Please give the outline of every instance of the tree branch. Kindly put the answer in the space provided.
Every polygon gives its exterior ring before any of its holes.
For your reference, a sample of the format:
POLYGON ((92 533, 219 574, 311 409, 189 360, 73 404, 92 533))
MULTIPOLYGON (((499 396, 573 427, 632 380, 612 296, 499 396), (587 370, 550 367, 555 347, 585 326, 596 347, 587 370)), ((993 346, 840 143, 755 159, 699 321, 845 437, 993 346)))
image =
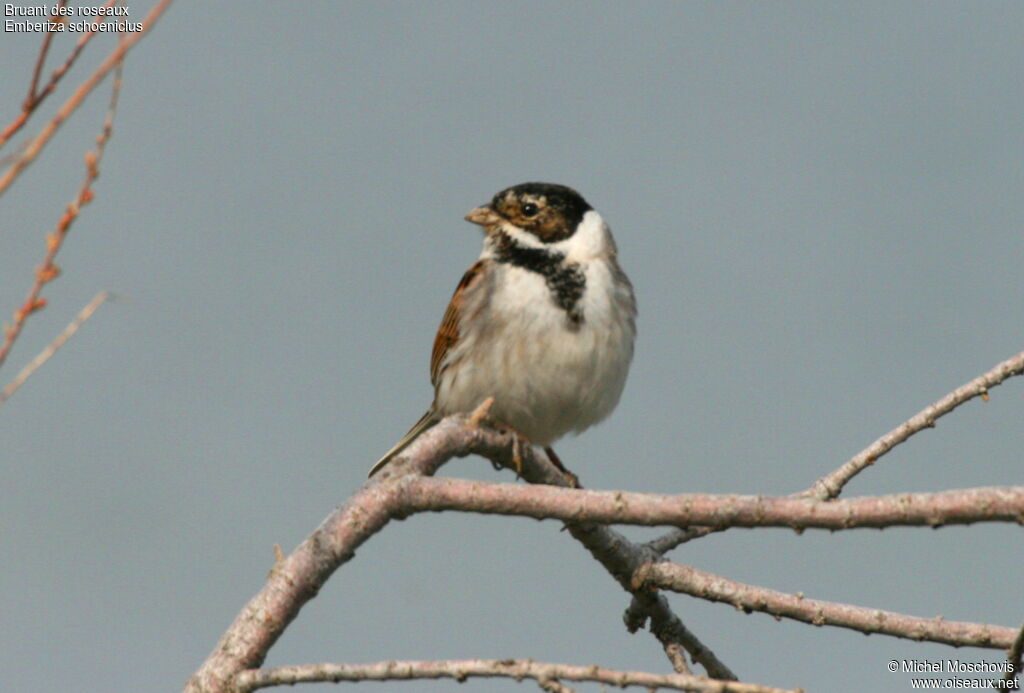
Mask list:
MULTIPOLYGON (((36 62, 26 98, 23 104, 23 109, 27 111, 31 110, 36 103, 38 83, 46 61, 53 34, 48 31, 44 37, 36 62)), ((67 0, 60 0, 54 7, 61 8, 66 6, 67 0)), ((59 17, 51 15, 51 21, 59 17)))
MULTIPOLYGON (((45 36, 35 68, 28 95, 22 107, 22 111, 0 134, 0 149, 20 129, 48 96, 55 90, 60 80, 76 61, 87 44, 96 35, 97 31, 89 31, 82 35, 62 65, 52 73, 47 83, 42 89, 37 91, 38 83, 48 50, 50 40, 53 34, 49 31, 45 36)), ((118 0, 108 0, 103 7, 109 7, 118 0)), ((61 7, 66 6, 67 0, 61 0, 56 4, 61 7)), ((66 16, 60 16, 57 21, 67 20, 66 16)))
MULTIPOLYGON (((838 496, 844 485, 857 474, 891 449, 924 428, 933 427, 935 420, 975 396, 981 396, 983 400, 988 401, 987 391, 1007 379, 1024 371, 1024 351, 996 366, 917 414, 909 420, 879 439, 831 473, 820 479, 808 489, 793 495, 821 500, 829 500, 838 496)), ((649 542, 647 546, 662 555, 684 543, 724 529, 724 528, 692 527, 685 530, 674 529, 649 542)))
MULTIPOLYGON (((582 514, 573 514, 566 521, 566 528, 591 554, 627 592, 633 594, 634 598, 625 615, 625 622, 630 633, 636 633, 649 618, 651 632, 660 641, 674 669, 678 667, 678 661, 674 656, 680 646, 687 650, 695 662, 704 667, 710 677, 723 680, 737 680, 736 674, 691 632, 672 610, 664 596, 646 591, 635 592, 631 586, 631 576, 636 568, 657 558, 645 546, 632 543, 622 535, 609 527, 592 522, 578 522, 582 514)), ((578 497, 579 490, 568 491, 549 488, 554 486, 567 487, 567 479, 545 458, 539 458, 528 445, 523 456, 521 474, 524 479, 532 484, 531 489, 540 492, 552 491, 563 495, 567 500, 578 497)), ((514 468, 513 445, 486 429, 476 428, 479 435, 472 450, 508 468, 514 468)), ((414 494, 407 485, 403 491, 403 497, 408 498, 414 494)), ((475 413, 468 421, 475 424, 480 420, 475 413)), ((499 486, 514 488, 524 487, 504 484, 499 486)), ((412 486, 425 479, 413 479, 412 486)), ((451 480, 431 480, 443 483, 451 480)))
MULTIPOLYGON (((187 683, 186 692, 231 691, 231 678, 242 670, 258 667, 277 638, 337 568, 352 558, 357 548, 394 518, 406 517, 411 511, 402 505, 403 488, 422 475, 431 475, 449 458, 476 453, 511 466, 513 441, 508 433, 478 428, 474 415, 450 416, 418 437, 411 445, 343 505, 334 511, 290 556, 276 563, 264 586, 241 611, 207 659, 187 683)), ((570 532, 594 554, 627 590, 635 568, 657 557, 611 530, 597 525, 569 525, 570 532)), ((682 625, 669 608, 663 595, 642 595, 653 623, 665 624, 665 630, 680 638, 693 657, 715 678, 734 678, 730 671, 682 625)), ((565 483, 563 476, 546 460, 527 448, 522 458, 523 475, 539 482, 565 483)))
POLYGON ((450 678, 462 682, 470 678, 512 678, 517 680, 530 679, 540 682, 564 680, 601 683, 622 688, 629 686, 642 686, 651 690, 664 689, 705 693, 796 693, 777 688, 745 683, 711 680, 690 675, 657 675, 644 672, 612 670, 594 666, 578 666, 538 662, 527 660, 504 659, 500 660, 426 661, 393 661, 368 664, 344 664, 326 663, 242 671, 235 676, 234 683, 239 693, 245 693, 270 686, 312 682, 344 682, 450 678))
POLYGON ((454 510, 464 512, 511 515, 576 522, 583 518, 596 523, 611 524, 729 527, 784 527, 796 529, 815 528, 834 530, 899 526, 937 526, 983 522, 1015 522, 1024 524, 1024 487, 988 487, 931 493, 915 493, 862 497, 845 500, 821 501, 805 498, 740 495, 682 494, 673 496, 613 491, 567 490, 541 485, 527 486, 504 483, 482 483, 458 479, 417 478, 402 486, 402 503, 407 512, 454 510))
MULTIPOLYGON (((1024 507, 1024 489, 1018 487, 917 494, 823 502, 805 498, 716 497, 696 494, 676 497, 521 486, 429 478, 448 458, 476 453, 510 468, 513 463, 513 441, 508 433, 477 427, 477 415, 450 416, 424 433, 345 504, 333 512, 289 557, 277 562, 262 590, 247 604, 187 686, 188 691, 226 691, 237 672, 258 667, 279 635, 338 567, 352 558, 356 549, 391 520, 425 510, 476 509, 564 519, 570 532, 635 599, 626 617, 632 631, 650 617, 652 630, 666 648, 681 643, 714 679, 736 678, 680 621, 661 594, 647 589, 653 585, 791 618, 956 645, 1009 648, 1016 632, 1002 627, 924 619, 846 605, 815 601, 746 585, 667 563, 655 563, 661 556, 601 524, 579 521, 584 516, 612 522, 663 523, 839 528, 893 524, 935 525, 950 522, 987 521, 1020 521, 1024 507)), ((546 459, 527 447, 521 457, 521 475, 533 484, 565 484, 565 479, 546 459)))
POLYGON ((979 396, 987 401, 989 390, 1009 378, 1024 373, 1024 351, 998 364, 990 370, 951 392, 941 399, 922 410, 905 422, 883 436, 831 473, 820 479, 799 495, 825 500, 837 497, 845 485, 855 476, 882 456, 917 433, 927 428, 934 428, 937 420, 967 401, 979 396))
POLYGON ((103 303, 114 298, 110 292, 102 291, 95 296, 50 344, 20 371, 17 375, 0 393, 0 405, 7 401, 24 383, 30 377, 69 340, 103 303))
POLYGON ((758 611, 817 625, 828 625, 852 629, 866 634, 877 633, 920 641, 930 641, 949 645, 1007 649, 1011 647, 1017 634, 1014 629, 994 625, 947 621, 940 617, 926 619, 898 613, 833 602, 807 599, 801 594, 789 594, 746 584, 670 562, 651 563, 638 569, 633 578, 634 588, 653 587, 666 589, 713 601, 728 603, 746 612, 758 611))
MULTIPOLYGON (((44 285, 58 277, 61 272, 55 260, 74 222, 78 218, 81 208, 91 202, 94 196, 92 185, 99 176, 100 164, 111 135, 122 83, 122 64, 119 60, 115 67, 115 73, 106 115, 94 150, 88 151, 85 156, 86 174, 75 199, 69 203, 57 223, 55 230, 46 237, 46 253, 35 274, 35 279, 21 307, 14 311, 14 322, 10 326, 5 325, 3 342, 0 346, 0 367, 4 363, 27 320, 35 312, 46 306, 46 300, 40 296, 44 285)), ((76 325, 71 333, 78 329, 76 325)))
POLYGON ((125 36, 92 75, 83 82, 60 108, 53 118, 14 160, 5 173, 0 176, 0 196, 4 193, 23 170, 30 165, 67 118, 77 109, 92 90, 119 64, 130 49, 150 31, 172 0, 159 0, 143 21, 143 30, 125 36))

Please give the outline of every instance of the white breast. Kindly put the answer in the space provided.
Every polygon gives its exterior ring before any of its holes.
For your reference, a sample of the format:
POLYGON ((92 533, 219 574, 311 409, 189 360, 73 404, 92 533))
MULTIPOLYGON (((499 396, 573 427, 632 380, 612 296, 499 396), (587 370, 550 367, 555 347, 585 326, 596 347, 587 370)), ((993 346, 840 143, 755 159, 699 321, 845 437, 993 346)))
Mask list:
POLYGON ((635 306, 630 286, 615 263, 614 246, 606 226, 596 212, 590 212, 573 237, 553 246, 579 264, 587 279, 581 303, 583 321, 573 326, 564 310, 556 306, 543 276, 512 265, 495 263, 489 266, 486 282, 463 313, 475 317, 461 325, 459 342, 446 359, 449 363, 438 384, 435 405, 441 414, 470 411, 491 395, 496 398, 491 416, 519 431, 534 444, 547 445, 571 431, 579 432, 603 420, 615 407, 623 389, 633 352, 635 306))

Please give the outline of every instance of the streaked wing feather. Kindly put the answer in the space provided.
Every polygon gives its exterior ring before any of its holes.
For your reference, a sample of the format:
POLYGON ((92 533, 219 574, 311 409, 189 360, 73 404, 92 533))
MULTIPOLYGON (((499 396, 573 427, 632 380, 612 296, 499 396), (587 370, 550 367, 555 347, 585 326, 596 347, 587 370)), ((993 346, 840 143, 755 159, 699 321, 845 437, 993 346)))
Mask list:
MULTIPOLYGON (((446 310, 436 336, 432 351, 430 368, 432 385, 436 388, 441 374, 445 366, 444 361, 449 351, 458 340, 460 331, 460 317, 464 308, 467 291, 477 286, 483 278, 487 260, 479 260, 467 270, 458 285, 446 310)), ((398 443, 373 465, 369 473, 371 477, 407 447, 414 439, 440 420, 432 407, 405 435, 398 443)))
POLYGON ((433 347, 430 366, 431 380, 432 384, 437 387, 444 360, 450 349, 459 339, 460 319, 464 306, 466 292, 477 285, 482 280, 487 260, 479 260, 466 271, 458 285, 446 310, 436 336, 433 347))

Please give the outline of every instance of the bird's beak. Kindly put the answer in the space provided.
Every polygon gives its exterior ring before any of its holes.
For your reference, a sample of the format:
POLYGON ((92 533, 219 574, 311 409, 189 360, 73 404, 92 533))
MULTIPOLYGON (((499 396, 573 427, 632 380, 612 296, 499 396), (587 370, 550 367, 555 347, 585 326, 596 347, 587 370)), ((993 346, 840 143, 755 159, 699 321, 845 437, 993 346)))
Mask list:
POLYGON ((465 220, 483 227, 485 231, 489 231, 495 227, 500 221, 500 217, 489 204, 478 207, 472 210, 465 216, 465 220))

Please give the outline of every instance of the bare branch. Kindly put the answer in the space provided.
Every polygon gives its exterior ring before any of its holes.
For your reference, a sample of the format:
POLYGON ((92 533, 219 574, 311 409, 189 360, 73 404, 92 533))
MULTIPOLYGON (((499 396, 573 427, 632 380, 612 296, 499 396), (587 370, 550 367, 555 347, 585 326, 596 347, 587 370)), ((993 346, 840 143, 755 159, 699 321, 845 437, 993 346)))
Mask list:
MULTIPOLYGON (((99 32, 95 31, 90 31, 81 35, 76 44, 62 65, 52 73, 47 83, 41 90, 37 91, 37 86, 44 63, 52 32, 47 32, 34 72, 28 96, 22 107, 22 111, 0 134, 0 148, 2 148, 11 137, 18 132, 43 102, 56 88, 61 79, 76 61, 87 44, 99 32)), ((108 0, 103 7, 109 7, 119 0, 108 0)), ((67 0, 60 0, 58 6, 66 6, 67 0)), ((59 22, 67 17, 59 17, 59 22)))
POLYGON ((641 590, 633 593, 633 598, 624 615, 624 621, 630 633, 635 633, 649 620, 651 633, 659 640, 670 662, 678 674, 689 670, 679 648, 689 653, 694 662, 701 664, 712 678, 723 680, 737 680, 738 678, 709 648, 692 633, 671 609, 664 595, 650 590, 641 590))
MULTIPOLYGON (((264 587, 250 600, 185 687, 187 692, 228 691, 231 678, 242 670, 258 667, 277 638, 337 568, 352 558, 356 549, 394 518, 404 517, 411 512, 401 504, 404 486, 433 473, 449 458, 476 453, 511 466, 513 439, 508 433, 469 426, 471 417, 462 415, 446 418, 420 436, 343 505, 334 511, 289 557, 276 561, 264 587)), ((658 557, 604 526, 572 524, 569 529, 627 590, 635 568, 658 557)), ((564 477, 547 460, 528 448, 522 458, 523 474, 532 480, 565 483, 564 477)), ((728 678, 732 672, 690 634, 688 650, 715 678, 728 678)), ((652 619, 667 623, 678 622, 663 595, 645 595, 652 619)))
POLYGON ((899 426, 883 436, 831 473, 820 479, 811 487, 799 495, 825 500, 837 497, 846 483, 879 458, 921 430, 934 427, 937 420, 967 401, 979 396, 987 401, 989 390, 1009 378, 1024 373, 1024 351, 996 365, 992 369, 953 391, 938 401, 922 410, 899 426))
POLYGON ((700 526, 702 527, 689 527, 685 529, 673 529, 645 544, 649 548, 659 554, 663 555, 683 544, 696 539, 702 538, 716 532, 724 531, 726 528, 720 527, 716 528, 700 526))
POLYGON ((92 75, 84 81, 61 107, 52 119, 15 159, 6 172, 0 176, 0 196, 4 193, 23 170, 29 166, 67 118, 77 109, 92 90, 119 64, 130 49, 150 31, 172 0, 159 0, 143 21, 143 29, 125 36, 92 75))
POLYGON ((796 693, 772 687, 746 683, 713 680, 682 674, 658 675, 644 672, 612 670, 594 666, 577 666, 537 662, 530 660, 499 660, 425 661, 380 662, 369 664, 341 664, 327 663, 242 671, 234 677, 235 690, 244 693, 270 686, 312 682, 344 682, 450 678, 462 682, 469 678, 510 678, 518 680, 529 679, 540 682, 565 680, 587 682, 597 682, 618 687, 643 686, 651 690, 664 689, 705 693, 796 693))
MULTIPOLYGON (((40 77, 46 61, 53 34, 48 31, 44 37, 31 79, 27 96, 22 108, 27 111, 31 110, 36 105, 37 90, 40 77)), ((63 8, 67 5, 67 0, 60 0, 55 7, 63 8)), ((51 16, 50 20, 57 19, 60 17, 51 16)))
POLYGON ((877 633, 920 641, 930 641, 949 645, 1005 649, 1011 647, 1017 632, 1013 629, 994 625, 947 621, 940 617, 926 619, 898 613, 840 603, 808 599, 801 594, 789 594, 738 582, 716 575, 669 562, 647 564, 636 571, 633 582, 635 588, 658 587, 713 601, 729 603, 746 612, 758 611, 817 625, 828 625, 852 629, 866 634, 877 633))
MULTIPOLYGON (((987 401, 989 388, 994 387, 1008 378, 1021 373, 1024 368, 1024 351, 999 364, 989 371, 956 390, 881 438, 830 474, 820 479, 811 488, 793 495, 824 500, 828 500, 838 496, 843 486, 858 473, 871 464, 879 457, 920 430, 934 425, 935 420, 975 396, 980 396, 987 401)), ((662 555, 682 544, 726 528, 690 527, 685 530, 674 529, 647 543, 648 547, 662 555)))
POLYGON ((55 260, 72 225, 77 218, 82 207, 91 202, 94 196, 92 185, 101 173, 99 166, 111 135, 122 83, 122 64, 118 61, 116 69, 106 116, 94 150, 87 152, 85 157, 86 173, 75 200, 68 204, 55 229, 46 239, 46 251, 43 261, 36 270, 34 282, 20 308, 15 311, 13 324, 5 326, 3 343, 0 347, 0 367, 4 363, 30 315, 46 306, 46 301, 40 295, 44 285, 59 276, 60 271, 55 260))
MULTIPOLYGON (((646 547, 632 543, 621 534, 606 526, 590 522, 580 523, 580 514, 572 514, 566 521, 566 527, 571 535, 580 542, 623 588, 633 594, 634 598, 625 615, 625 622, 630 632, 636 632, 649 618, 651 631, 663 646, 673 666, 678 665, 671 655, 673 646, 682 646, 689 652, 694 661, 702 665, 712 678, 723 680, 737 680, 736 674, 691 632, 672 610, 664 596, 644 590, 637 592, 632 589, 630 578, 636 568, 657 558, 646 547)), ((522 460, 522 477, 533 485, 533 489, 568 494, 567 500, 579 491, 564 492, 546 485, 565 487, 569 484, 564 475, 545 459, 540 464, 533 450, 529 448, 522 460)), ((499 446, 485 444, 475 451, 508 467, 515 467, 511 445, 499 446)), ((478 429, 481 444, 491 435, 485 429, 478 429)), ((443 483, 449 480, 436 480, 443 483)))
MULTIPOLYGON (((450 416, 423 434, 326 521, 286 559, 277 562, 264 588, 248 603, 188 685, 188 691, 224 691, 237 671, 259 667, 273 642, 336 568, 351 558, 358 547, 391 520, 420 511, 462 507, 565 519, 569 531, 636 600, 627 620, 635 630, 642 624, 644 611, 663 645, 679 643, 717 679, 736 678, 673 614, 664 596, 646 588, 663 576, 669 588, 757 610, 766 599, 772 613, 889 634, 961 645, 1008 647, 1015 632, 996 626, 946 623, 868 609, 805 600, 795 596, 771 592, 669 564, 649 565, 661 557, 646 547, 632 543, 607 526, 578 520, 585 516, 614 522, 762 525, 844 528, 851 525, 920 524, 992 520, 1019 521, 1024 507, 1024 490, 1020 487, 892 496, 824 502, 806 498, 726 497, 729 506, 721 508, 723 497, 696 495, 674 497, 561 489, 428 478, 449 458, 477 453, 506 466, 512 466, 512 439, 509 433, 474 427, 471 415, 450 416), (700 587, 687 590, 681 574, 697 581, 700 587)), ((534 484, 566 484, 564 477, 542 456, 527 448, 521 458, 522 476, 534 484)))
POLYGON ((527 486, 503 483, 486 484, 458 479, 417 478, 402 487, 403 507, 412 512, 450 510, 531 517, 537 519, 552 518, 572 522, 582 519, 605 524, 660 525, 724 527, 760 527, 817 528, 833 530, 898 526, 937 526, 981 522, 1024 522, 1024 487, 990 487, 930 493, 915 493, 862 497, 845 500, 821 501, 805 498, 740 495, 684 494, 672 496, 614 491, 566 490, 547 486, 527 486))
POLYGON ((95 296, 50 344, 22 369, 18 374, 0 393, 0 406, 15 393, 28 378, 52 357, 63 344, 67 342, 103 303, 114 298, 110 292, 102 291, 95 296))

